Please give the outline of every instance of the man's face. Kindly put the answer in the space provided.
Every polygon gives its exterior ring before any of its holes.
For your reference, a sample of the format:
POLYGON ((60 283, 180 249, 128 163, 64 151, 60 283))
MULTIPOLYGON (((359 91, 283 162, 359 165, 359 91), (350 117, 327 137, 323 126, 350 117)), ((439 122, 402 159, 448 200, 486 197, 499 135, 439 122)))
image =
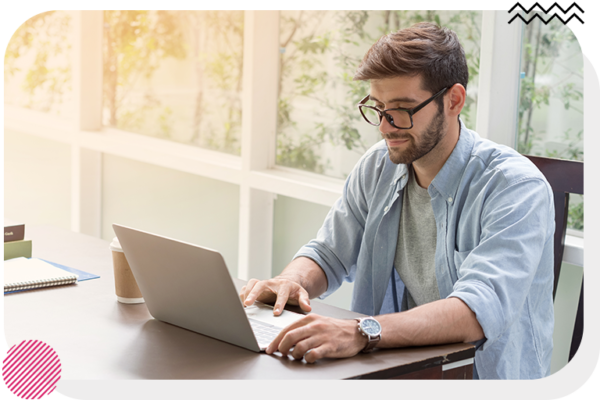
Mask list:
MULTIPOLYGON (((398 129, 390 125, 384 117, 379 128, 382 136, 386 141, 391 161, 397 164, 408 164, 420 159, 430 153, 442 139, 447 130, 447 123, 443 111, 439 111, 437 102, 433 101, 426 106, 413 116, 413 129, 398 129)), ((415 107, 430 97, 434 94, 421 89, 421 76, 415 77, 397 77, 371 81, 371 99, 374 100, 375 106, 381 110, 400 107, 409 109, 415 107)))

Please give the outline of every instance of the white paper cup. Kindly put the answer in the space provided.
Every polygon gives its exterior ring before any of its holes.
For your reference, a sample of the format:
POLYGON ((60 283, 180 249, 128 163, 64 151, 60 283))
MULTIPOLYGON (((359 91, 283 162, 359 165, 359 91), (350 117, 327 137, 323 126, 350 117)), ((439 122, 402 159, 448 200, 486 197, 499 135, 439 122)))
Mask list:
POLYGON ((143 303, 144 300, 123 251, 117 238, 115 236, 109 247, 112 252, 115 283, 115 291, 119 302, 126 304, 134 304, 143 303))

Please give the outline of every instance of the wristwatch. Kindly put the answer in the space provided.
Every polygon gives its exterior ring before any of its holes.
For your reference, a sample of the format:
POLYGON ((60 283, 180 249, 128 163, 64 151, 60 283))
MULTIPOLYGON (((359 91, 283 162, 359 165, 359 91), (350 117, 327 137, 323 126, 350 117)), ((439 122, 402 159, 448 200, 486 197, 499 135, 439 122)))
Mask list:
POLYGON ((381 338, 382 329, 380 324, 377 320, 372 317, 367 317, 363 318, 355 318, 358 322, 358 329, 360 333, 368 338, 368 343, 362 351, 364 353, 368 353, 377 345, 381 338))

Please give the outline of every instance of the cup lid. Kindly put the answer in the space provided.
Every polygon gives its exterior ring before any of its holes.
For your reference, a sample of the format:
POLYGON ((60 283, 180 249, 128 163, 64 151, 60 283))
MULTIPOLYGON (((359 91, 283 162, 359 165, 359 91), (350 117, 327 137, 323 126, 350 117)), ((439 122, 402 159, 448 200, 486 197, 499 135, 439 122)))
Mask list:
POLYGON ((112 241, 109 247, 112 251, 123 252, 121 246, 117 237, 115 237, 112 241))

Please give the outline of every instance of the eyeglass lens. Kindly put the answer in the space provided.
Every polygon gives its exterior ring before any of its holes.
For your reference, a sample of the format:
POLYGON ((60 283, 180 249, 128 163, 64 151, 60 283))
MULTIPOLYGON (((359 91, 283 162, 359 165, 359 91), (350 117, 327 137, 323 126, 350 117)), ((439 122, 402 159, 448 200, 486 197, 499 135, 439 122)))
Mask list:
MULTIPOLYGON (((385 112, 392 117, 392 122, 396 127, 401 128, 411 128, 411 121, 409 113, 405 111, 397 110, 391 110, 385 112)), ((374 125, 380 125, 380 120, 379 113, 373 109, 364 107, 362 109, 364 115, 369 122, 374 125)))

